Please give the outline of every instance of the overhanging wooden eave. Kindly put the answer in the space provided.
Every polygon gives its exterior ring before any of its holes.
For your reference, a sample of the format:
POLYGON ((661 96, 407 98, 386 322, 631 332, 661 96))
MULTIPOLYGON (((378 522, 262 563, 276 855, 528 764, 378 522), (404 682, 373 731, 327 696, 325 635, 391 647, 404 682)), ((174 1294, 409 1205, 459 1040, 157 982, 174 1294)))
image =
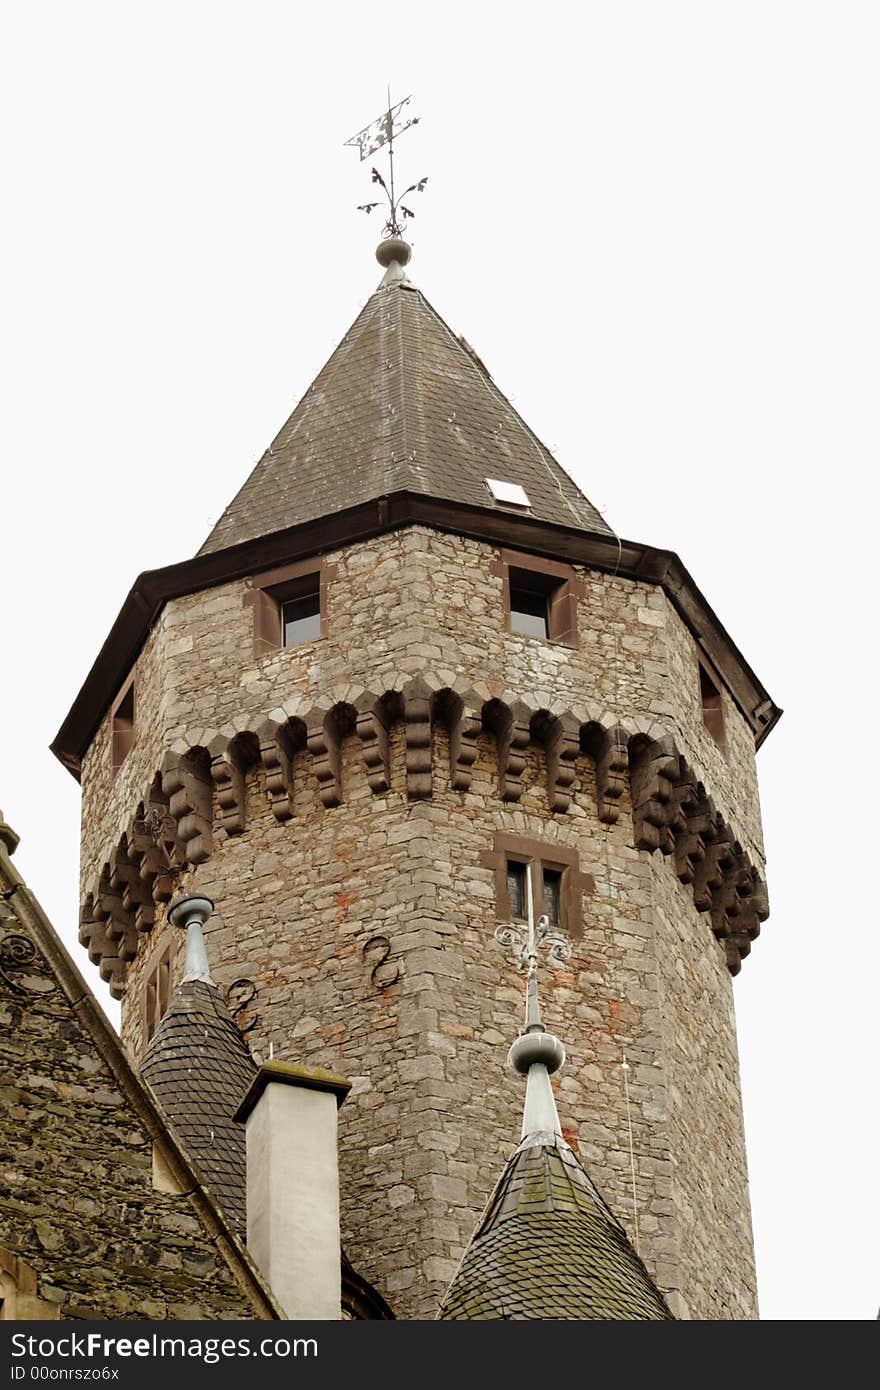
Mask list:
POLYGON ((138 575, 83 685, 52 744, 51 751, 79 779, 82 760, 118 688, 132 668, 151 629, 167 601, 255 574, 281 564, 323 553, 406 526, 420 524, 492 544, 524 550, 662 587, 725 683, 731 695, 752 728, 757 748, 782 715, 675 553, 650 546, 539 520, 500 509, 478 507, 409 492, 397 492, 276 533, 138 575))

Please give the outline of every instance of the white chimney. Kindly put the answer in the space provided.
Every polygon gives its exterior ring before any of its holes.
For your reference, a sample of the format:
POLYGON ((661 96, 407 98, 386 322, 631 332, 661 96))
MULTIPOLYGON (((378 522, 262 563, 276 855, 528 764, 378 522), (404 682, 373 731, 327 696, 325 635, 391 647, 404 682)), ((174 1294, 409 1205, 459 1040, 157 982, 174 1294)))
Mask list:
POLYGON ((337 1112, 352 1083, 332 1072, 276 1061, 262 1065, 234 1118, 246 1124, 247 1179, 247 1247, 288 1316, 291 1320, 338 1320, 341 1316, 341 1255, 337 1142, 337 1112))

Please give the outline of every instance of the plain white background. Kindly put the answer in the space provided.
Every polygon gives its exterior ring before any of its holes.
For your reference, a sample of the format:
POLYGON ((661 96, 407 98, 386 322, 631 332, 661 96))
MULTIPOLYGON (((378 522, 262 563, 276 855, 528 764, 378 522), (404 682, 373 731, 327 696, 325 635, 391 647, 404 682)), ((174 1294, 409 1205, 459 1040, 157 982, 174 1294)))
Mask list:
POLYGON ((498 383, 622 535, 676 550, 786 715, 759 755, 772 915, 735 985, 762 1315, 774 1319, 874 1318, 877 1311, 876 797, 874 771, 880 201, 877 190, 879 10, 861 3, 678 3, 307 5, 272 3, 34 3, 5 6, 0 37, 2 143, 2 635, 0 804, 23 839, 16 861, 67 941, 76 941, 79 789, 47 751, 136 574, 191 555, 379 280, 373 252, 380 228, 354 209, 371 196, 368 170, 342 142, 383 109, 386 81, 399 97, 412 90, 423 122, 400 142, 400 174, 431 179, 415 206, 413 279, 484 358, 498 383))

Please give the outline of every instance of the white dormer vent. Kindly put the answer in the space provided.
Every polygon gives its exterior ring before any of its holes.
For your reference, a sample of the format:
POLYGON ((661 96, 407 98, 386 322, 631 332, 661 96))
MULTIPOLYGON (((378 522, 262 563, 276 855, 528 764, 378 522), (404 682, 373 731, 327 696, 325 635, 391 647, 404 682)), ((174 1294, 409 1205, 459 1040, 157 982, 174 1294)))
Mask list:
POLYGON ((487 478, 485 481, 495 501, 512 506, 527 508, 531 506, 529 498, 523 487, 518 484, 501 480, 487 478))

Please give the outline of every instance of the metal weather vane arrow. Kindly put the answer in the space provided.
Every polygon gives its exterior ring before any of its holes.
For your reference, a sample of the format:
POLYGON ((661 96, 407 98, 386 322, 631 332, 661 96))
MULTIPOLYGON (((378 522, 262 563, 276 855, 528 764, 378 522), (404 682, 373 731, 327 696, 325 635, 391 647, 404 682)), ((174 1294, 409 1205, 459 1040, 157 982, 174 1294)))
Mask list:
MULTIPOLYGON (((404 224, 415 217, 415 213, 403 201, 409 194, 423 192, 428 180, 424 177, 408 186, 399 196, 395 190, 394 157, 394 140, 411 127, 419 123, 419 117, 409 115, 406 109, 412 99, 411 95, 392 106, 389 89, 388 96, 388 107, 385 113, 344 142, 346 146, 358 147, 361 162, 387 146, 389 165, 389 176, 387 181, 376 167, 372 166, 372 182, 382 188, 390 211, 383 230, 388 237, 402 237, 404 224)), ((358 209, 368 214, 381 205, 381 200, 358 205, 358 209)))

